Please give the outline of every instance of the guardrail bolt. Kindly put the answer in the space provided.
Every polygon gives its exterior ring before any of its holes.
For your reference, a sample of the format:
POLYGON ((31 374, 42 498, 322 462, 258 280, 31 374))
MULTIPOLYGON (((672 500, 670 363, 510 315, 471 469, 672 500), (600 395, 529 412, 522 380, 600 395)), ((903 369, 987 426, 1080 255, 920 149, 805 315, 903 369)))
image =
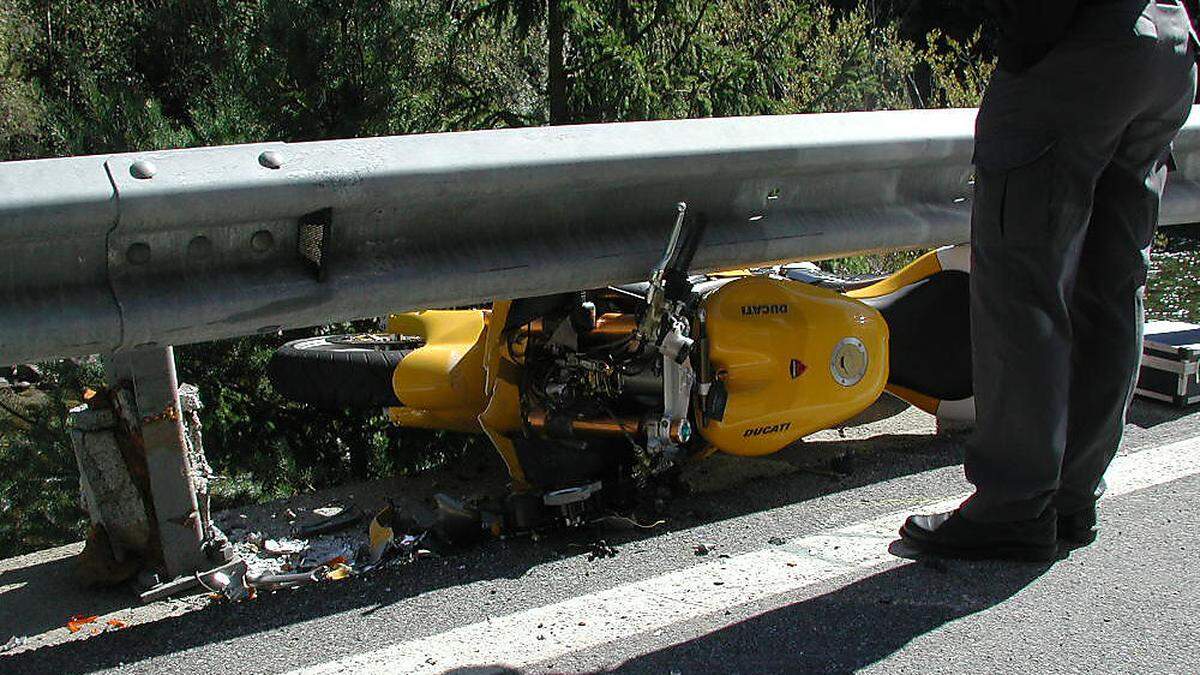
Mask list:
POLYGON ((259 155, 258 161, 261 166, 270 169, 280 169, 283 163, 283 157, 278 151, 272 150, 266 150, 259 155))
POLYGON ((141 179, 150 179, 156 174, 157 169, 154 163, 148 160, 136 160, 130 167, 130 173, 134 178, 141 179))
POLYGON ((273 247, 274 241, 274 236, 269 230, 260 230, 253 234, 251 240, 251 245, 254 251, 261 253, 265 253, 273 247))
POLYGON ((211 254, 213 247, 211 240, 207 237, 201 235, 195 237, 188 243, 187 250, 187 255, 193 259, 201 259, 206 258, 211 254))
POLYGON ((144 243, 133 243, 127 250, 126 256, 129 263, 136 265, 144 264, 150 261, 151 257, 151 249, 149 245, 144 243))

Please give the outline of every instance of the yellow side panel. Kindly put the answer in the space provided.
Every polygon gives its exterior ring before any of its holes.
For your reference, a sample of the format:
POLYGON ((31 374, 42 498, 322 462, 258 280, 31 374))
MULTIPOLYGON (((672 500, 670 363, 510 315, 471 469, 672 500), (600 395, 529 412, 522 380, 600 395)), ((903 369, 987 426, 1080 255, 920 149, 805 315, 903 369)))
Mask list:
POLYGON ((754 456, 772 453, 810 433, 835 425, 866 408, 878 398, 886 383, 888 368, 888 331, 882 316, 872 308, 834 292, 796 282, 768 277, 749 277, 732 281, 707 297, 704 303, 710 364, 729 392, 723 421, 708 420, 699 431, 709 443, 729 454, 754 456))
POLYGON ((487 312, 480 310, 440 310, 400 314, 389 317, 388 332, 424 337, 426 344, 407 355, 398 366, 393 376, 393 389, 407 411, 391 413, 394 422, 411 426, 433 427, 438 419, 445 422, 437 427, 479 431, 475 421, 484 406, 483 338, 487 324, 487 312))
POLYGON ((404 406, 389 408, 390 420, 401 426, 483 433, 487 435, 506 463, 516 491, 529 489, 509 434, 522 429, 519 383, 513 379, 520 371, 520 358, 510 353, 502 331, 512 302, 498 300, 492 310, 438 310, 391 315, 388 321, 388 332, 423 337, 427 344, 406 355, 393 375, 393 389, 404 406))

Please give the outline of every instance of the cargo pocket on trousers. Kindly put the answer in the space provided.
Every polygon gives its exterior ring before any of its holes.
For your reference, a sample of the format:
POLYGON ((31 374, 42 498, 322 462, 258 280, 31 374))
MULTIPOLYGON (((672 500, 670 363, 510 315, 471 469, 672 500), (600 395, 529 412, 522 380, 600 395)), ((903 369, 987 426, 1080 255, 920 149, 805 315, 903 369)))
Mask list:
POLYGON ((1035 245, 1047 243, 1056 236, 1053 225, 1052 203, 1055 167, 1053 140, 1034 136, 1018 136, 976 141, 974 160, 976 169, 975 204, 972 220, 972 237, 978 244, 1035 245))

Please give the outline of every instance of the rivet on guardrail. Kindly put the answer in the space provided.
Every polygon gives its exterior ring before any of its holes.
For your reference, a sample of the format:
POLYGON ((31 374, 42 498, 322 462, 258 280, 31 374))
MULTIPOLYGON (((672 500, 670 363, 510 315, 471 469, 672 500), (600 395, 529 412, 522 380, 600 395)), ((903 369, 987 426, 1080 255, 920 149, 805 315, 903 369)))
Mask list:
POLYGON ((211 254, 213 247, 211 240, 203 235, 195 236, 188 244, 187 249, 188 257, 194 259, 201 259, 206 258, 211 254))
POLYGON ((269 230, 260 230, 253 234, 251 240, 251 245, 254 251, 261 253, 266 252, 272 248, 274 244, 274 236, 269 230))
POLYGON ((138 160, 133 162, 129 169, 130 173, 134 178, 141 179, 150 179, 156 174, 157 169, 154 163, 148 160, 138 160))
POLYGON ((135 265, 140 265, 149 262, 151 258, 151 250, 149 245, 141 242, 130 245, 127 250, 126 257, 128 262, 135 265))
POLYGON ((270 169, 280 169, 283 163, 283 157, 278 151, 272 150, 266 150, 259 155, 258 161, 261 166, 270 169))

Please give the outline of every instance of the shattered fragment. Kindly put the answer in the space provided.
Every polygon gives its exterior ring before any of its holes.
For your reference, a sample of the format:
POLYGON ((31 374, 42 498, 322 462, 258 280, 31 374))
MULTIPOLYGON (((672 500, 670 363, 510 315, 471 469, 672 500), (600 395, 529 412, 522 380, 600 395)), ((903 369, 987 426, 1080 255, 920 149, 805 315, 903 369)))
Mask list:
POLYGON ((268 539, 263 542, 262 550, 269 555, 277 557, 299 553, 302 553, 306 547, 306 542, 298 539, 268 539))
POLYGON ((326 579, 331 580, 343 580, 349 578, 353 572, 347 564, 338 564, 333 566, 325 576, 326 579))
POLYGON ((378 512, 370 524, 368 534, 369 558, 368 562, 372 565, 377 564, 382 558, 387 549, 394 541, 395 533, 392 527, 394 516, 394 508, 390 504, 378 512))
POLYGON ((74 614, 67 621, 66 627, 70 633, 74 634, 80 631, 87 625, 96 622, 99 616, 93 615, 74 614))

